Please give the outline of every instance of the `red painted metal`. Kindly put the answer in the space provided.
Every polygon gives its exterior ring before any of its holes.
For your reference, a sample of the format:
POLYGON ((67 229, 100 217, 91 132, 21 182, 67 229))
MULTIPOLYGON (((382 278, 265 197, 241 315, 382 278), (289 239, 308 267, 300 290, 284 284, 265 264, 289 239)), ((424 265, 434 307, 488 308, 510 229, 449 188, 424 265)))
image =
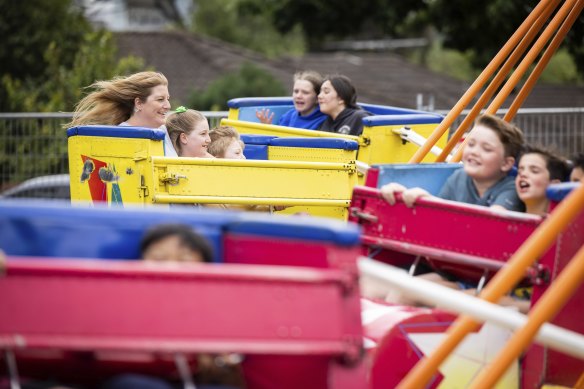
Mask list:
MULTIPOLYGON (((368 355, 371 367, 369 378, 370 389, 394 388, 407 373, 424 355, 417 347, 410 337, 411 334, 430 333, 440 333, 445 332, 450 324, 454 321, 455 315, 434 309, 397 306, 392 306, 384 303, 362 300, 364 318, 369 313, 375 318, 370 321, 364 323, 364 336, 370 342, 375 343, 375 347, 369 350, 368 355)), ((438 373, 429 388, 436 388, 442 380, 442 376, 438 373)))
MULTIPOLYGON (((8 261, 4 276, 0 280, 0 347, 14 349, 56 349, 74 352, 139 352, 149 354, 161 354, 211 352, 239 352, 250 356, 275 355, 298 361, 300 367, 321 359, 325 366, 339 364, 338 369, 359 362, 362 336, 358 288, 346 284, 352 280, 356 283, 356 278, 346 276, 346 272, 336 268, 324 269, 273 266, 158 264, 135 262, 73 261, 63 260, 20 259, 8 261)), ((280 372, 281 376, 296 375, 301 372, 292 368, 280 372)), ((249 387, 293 387, 278 380, 278 385, 249 387)), ((327 368, 319 374, 328 377, 327 368)), ((255 356, 247 364, 253 366, 255 356)))
POLYGON ((363 229, 362 241, 372 254, 376 249, 383 249, 393 253, 398 253, 396 262, 392 261, 392 253, 375 258, 400 266, 410 265, 416 256, 420 255, 434 268, 449 273, 469 282, 477 282, 485 272, 491 274, 501 267, 538 225, 541 219, 531 215, 506 212, 498 212, 482 207, 436 199, 419 199, 414 208, 408 208, 401 201, 401 196, 397 195, 398 203, 392 207, 381 197, 378 189, 364 187, 355 187, 351 209, 356 208, 360 213, 377 216, 380 222, 372 223, 351 215, 351 220, 359 222, 363 229))

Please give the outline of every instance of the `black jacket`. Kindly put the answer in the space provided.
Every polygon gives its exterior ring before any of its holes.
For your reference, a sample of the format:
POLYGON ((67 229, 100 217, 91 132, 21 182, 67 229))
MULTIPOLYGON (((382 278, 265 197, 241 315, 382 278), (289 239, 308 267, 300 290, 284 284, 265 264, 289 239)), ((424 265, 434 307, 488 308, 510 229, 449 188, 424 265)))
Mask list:
POLYGON ((371 116, 372 114, 362 109, 349 108, 345 108, 334 121, 329 115, 327 118, 321 125, 319 129, 320 131, 334 132, 342 134, 355 135, 357 136, 361 134, 363 130, 363 123, 362 121, 363 117, 371 116))

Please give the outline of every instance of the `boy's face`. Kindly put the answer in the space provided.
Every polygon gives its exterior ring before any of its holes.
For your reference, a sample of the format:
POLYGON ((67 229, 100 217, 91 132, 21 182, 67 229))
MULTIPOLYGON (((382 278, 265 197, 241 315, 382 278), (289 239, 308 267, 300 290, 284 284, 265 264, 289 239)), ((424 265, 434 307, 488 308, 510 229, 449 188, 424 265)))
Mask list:
POLYGON ((203 258, 200 252, 194 250, 183 244, 178 236, 169 236, 153 243, 146 249, 143 255, 143 260, 149 261, 166 262, 204 262, 203 258))
POLYGON ((243 154, 243 150, 241 142, 235 139, 234 138, 226 149, 224 154, 224 158, 229 159, 246 159, 245 155, 243 154))
POLYGON ((482 182, 497 181, 509 171, 512 167, 514 162, 514 158, 505 156, 504 146, 496 133, 489 128, 479 125, 474 128, 470 134, 468 142, 463 151, 462 159, 465 171, 473 180, 482 182))
POLYGON ((546 201, 546 189, 551 183, 549 171, 548 171, 546 161, 542 155, 535 153, 522 155, 518 165, 518 174, 515 181, 516 189, 519 197, 524 203, 542 201, 546 201))

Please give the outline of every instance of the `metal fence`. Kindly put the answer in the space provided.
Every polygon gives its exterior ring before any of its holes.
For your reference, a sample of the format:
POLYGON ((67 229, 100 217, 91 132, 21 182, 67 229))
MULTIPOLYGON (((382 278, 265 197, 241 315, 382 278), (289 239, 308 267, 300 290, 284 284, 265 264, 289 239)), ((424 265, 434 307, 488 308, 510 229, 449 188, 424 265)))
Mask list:
MULTIPOLYGON (((584 108, 542 108, 532 109, 527 108, 519 110, 513 121, 513 123, 523 130, 527 143, 534 144, 550 148, 558 152, 568 158, 578 152, 584 152, 584 108)), ((452 131, 456 130, 469 111, 465 109, 451 127, 452 131)), ((507 113, 507 109, 502 109, 496 113, 501 116, 507 113)), ((449 111, 436 111, 434 112, 446 115, 449 111)))
MULTIPOLYGON (((68 173, 67 139, 66 130, 63 125, 71 120, 72 116, 70 113, 0 113, 0 192, 16 185, 30 178, 41 176, 68 173)), ((227 117, 227 112, 203 112, 209 120, 211 127, 219 124, 221 118, 227 117)))
MULTIPOLYGON (((16 185, 27 179, 39 176, 68 173, 67 146, 66 130, 61 125, 71 120, 71 114, 65 113, 0 113, 0 191, 16 185)), ((584 108, 555 108, 551 109, 523 109, 519 111, 514 121, 525 132, 527 141, 553 147, 567 157, 584 150, 584 108)), ((209 118, 211 127, 217 125, 221 118, 227 117, 227 112, 203 112, 209 118)), ((452 127, 456 128, 468 112, 464 112, 452 127)), ((447 112, 438 111, 438 113, 447 114, 447 112)), ((499 114, 505 114, 502 109, 499 114)))

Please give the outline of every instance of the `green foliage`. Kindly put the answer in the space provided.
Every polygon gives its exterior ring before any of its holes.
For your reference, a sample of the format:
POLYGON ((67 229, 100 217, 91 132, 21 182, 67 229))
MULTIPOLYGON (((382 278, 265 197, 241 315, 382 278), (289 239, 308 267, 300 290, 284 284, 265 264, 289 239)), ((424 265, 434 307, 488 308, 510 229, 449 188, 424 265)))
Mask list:
POLYGON ((289 94, 285 87, 277 80, 272 75, 252 64, 246 63, 241 66, 238 72, 231 73, 224 76, 213 81, 205 91, 194 91, 191 95, 188 101, 188 106, 200 110, 227 110, 227 100, 238 97, 260 97, 281 96, 289 94))
POLYGON ((284 34, 277 31, 274 26, 270 7, 265 7, 262 0, 202 0, 197 2, 197 8, 194 14, 193 31, 197 33, 214 37, 264 54, 271 58, 282 54, 301 55, 305 50, 303 33, 300 26, 294 26, 284 34))
MULTIPOLYGON (((0 111, 19 112, 42 112, 71 111, 84 92, 84 88, 99 79, 109 79, 117 75, 129 74, 144 68, 142 60, 134 57, 127 57, 119 61, 116 60, 116 49, 111 34, 104 31, 92 31, 84 19, 70 4, 70 0, 57 0, 49 2, 42 0, 34 0, 18 3, 0 0, 0 28, 7 38, 0 47, 0 111), (9 33, 5 32, 6 25, 15 30, 9 33)), ((0 122, 0 187, 15 184, 34 175, 63 173, 67 171, 67 145, 62 124, 67 118, 49 120, 33 119, 29 120, 5 121, 0 122)))
MULTIPOLYGON (((431 20, 445 38, 445 46, 450 48, 469 53, 472 64, 477 68, 481 69, 485 67, 498 52, 527 17, 539 1, 534 0, 520 1, 496 0, 483 0, 470 2, 465 0, 436 0, 431 3, 431 20)), ((582 13, 571 29, 563 45, 576 63, 576 70, 580 72, 580 76, 584 75, 584 47, 582 43, 584 38, 584 15, 582 13)), ((563 70, 559 65, 550 64, 543 80, 552 82, 573 81, 576 77, 573 73, 573 67, 565 52, 551 61, 556 64, 561 63, 569 67, 563 70)))
POLYGON ((438 42, 434 42, 426 52, 424 58, 421 58, 421 52, 416 52, 408 57, 412 62, 425 66, 431 70, 438 73, 445 74, 449 76, 463 81, 472 82, 478 75, 480 71, 473 67, 467 55, 455 50, 445 48, 438 42))
POLYGON ((541 82, 549 84, 555 84, 582 83, 582 76, 578 73, 578 69, 574 59, 566 49, 561 49, 552 57, 546 68, 543 72, 540 78, 541 82))
POLYGON ((3 108, 10 111, 37 111, 41 112, 72 111, 76 102, 80 100, 85 87, 100 79, 109 79, 117 75, 129 74, 144 68, 143 60, 136 57, 126 57, 116 62, 116 50, 111 33, 103 31, 85 33, 77 51, 71 58, 71 65, 67 66, 62 59, 65 54, 60 46, 55 42, 51 42, 44 53, 43 58, 47 64, 46 73, 50 76, 43 80, 39 80, 33 77, 20 80, 7 73, 2 77, 1 84, 8 98, 3 108))
POLYGON ((254 0, 266 4, 273 4, 273 19, 279 31, 284 33, 292 30, 298 23, 302 26, 310 48, 317 48, 324 42, 331 39, 340 39, 365 35, 369 38, 376 38, 385 37, 396 33, 405 22, 412 23, 412 15, 426 6, 424 0, 372 0, 368 1, 356 0, 345 0, 341 2, 334 0, 283 0, 276 2, 268 0, 254 0))
POLYGON ((51 43, 57 43, 63 55, 61 59, 64 66, 71 66, 74 55, 85 34, 91 29, 89 24, 78 9, 72 7, 71 0, 30 0, 24 1, 0 0, 0 34, 2 38, 2 45, 0 45, 0 77, 9 73, 13 79, 23 80, 29 77, 42 77, 47 74, 45 70, 48 64, 43 55, 51 43))

